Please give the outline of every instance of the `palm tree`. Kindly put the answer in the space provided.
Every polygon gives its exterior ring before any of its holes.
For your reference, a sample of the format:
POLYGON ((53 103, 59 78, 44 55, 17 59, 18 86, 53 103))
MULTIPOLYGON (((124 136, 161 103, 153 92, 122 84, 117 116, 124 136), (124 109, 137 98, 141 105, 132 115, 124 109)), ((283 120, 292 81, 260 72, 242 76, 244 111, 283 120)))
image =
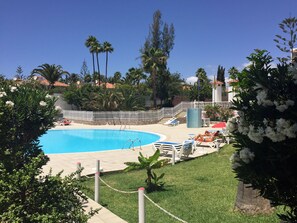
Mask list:
POLYGON ((79 80, 80 82, 80 78, 78 74, 72 73, 66 76, 66 83, 69 84, 76 84, 79 80))
POLYGON ((103 44, 103 52, 107 53, 106 54, 106 81, 107 79, 107 72, 108 58, 108 53, 112 53, 114 50, 112 46, 109 42, 105 41, 103 44))
POLYGON ((120 83, 121 81, 121 74, 118 70, 117 72, 115 72, 113 77, 112 80, 113 83, 120 83))
MULTIPOLYGON (((97 41, 96 37, 92 36, 89 36, 87 40, 85 41, 85 45, 88 49, 89 47, 89 50, 92 56, 93 70, 93 76, 95 73, 95 65, 94 56, 96 48, 95 45, 96 47, 96 43, 98 43, 98 39, 97 41)), ((95 82, 95 78, 93 81, 95 82)))
POLYGON ((98 74, 99 82, 99 87, 100 85, 100 72, 99 59, 98 54, 102 52, 103 52, 103 50, 102 46, 99 42, 99 41, 96 40, 93 45, 93 47, 92 45, 94 51, 96 55, 97 66, 98 72, 99 76, 98 74))
POLYGON ((38 74, 45 78, 49 83, 49 87, 50 89, 54 87, 54 83, 59 80, 62 76, 64 74, 70 75, 69 74, 68 72, 63 70, 62 67, 63 66, 53 64, 51 65, 47 64, 43 64, 39 66, 31 72, 31 75, 36 74, 38 74))
POLYGON ((150 73, 152 79, 153 87, 153 95, 154 107, 156 107, 156 80, 158 72, 158 71, 166 68, 167 60, 167 58, 162 51, 163 50, 152 48, 147 51, 144 52, 141 57, 144 70, 149 73, 150 73))
POLYGON ((147 177, 145 181, 147 185, 146 189, 147 189, 148 193, 156 190, 162 190, 165 183, 161 181, 165 174, 163 173, 159 176, 156 175, 153 171, 153 169, 160 168, 167 164, 169 161, 169 159, 160 159, 159 161, 160 154, 160 150, 158 149, 152 156, 148 157, 144 157, 142 153, 140 151, 138 158, 138 162, 128 162, 124 163, 128 166, 123 170, 127 172, 133 170, 146 169, 146 171, 147 177))
POLYGON ((229 76, 229 78, 234 79, 236 79, 236 77, 239 72, 237 68, 233 66, 234 67, 232 67, 228 70, 229 76))

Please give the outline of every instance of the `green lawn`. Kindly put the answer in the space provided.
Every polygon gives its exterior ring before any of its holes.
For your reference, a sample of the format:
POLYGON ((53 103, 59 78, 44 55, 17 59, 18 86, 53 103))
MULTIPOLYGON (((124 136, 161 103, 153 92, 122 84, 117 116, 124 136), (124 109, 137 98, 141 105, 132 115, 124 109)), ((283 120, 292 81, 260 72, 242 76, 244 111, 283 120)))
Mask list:
MULTIPOLYGON (((275 214, 270 215, 252 216, 244 215, 237 212, 233 211, 234 204, 236 196, 237 182, 231 169, 229 158, 233 151, 232 145, 227 145, 217 153, 198 158, 190 161, 180 163, 174 166, 167 166, 156 170, 157 173, 165 173, 165 191, 155 192, 148 194, 149 197, 165 209, 184 220, 190 223, 209 223, 220 223, 224 222, 229 223, 267 223, 280 222, 275 214)), ((123 194, 113 191, 101 183, 101 204, 122 218, 129 222, 134 223, 138 222, 137 203, 137 194, 123 194)), ((145 186, 144 180, 146 174, 144 170, 125 173, 115 173, 105 174, 102 177, 107 183, 120 190, 133 191, 140 187, 145 186)), ((146 222, 162 223, 173 222, 178 222, 154 206, 146 200, 146 222)), ((94 179, 87 179, 86 184, 89 188, 93 189, 94 179)), ((87 192, 87 195, 93 198, 93 192, 87 192)))

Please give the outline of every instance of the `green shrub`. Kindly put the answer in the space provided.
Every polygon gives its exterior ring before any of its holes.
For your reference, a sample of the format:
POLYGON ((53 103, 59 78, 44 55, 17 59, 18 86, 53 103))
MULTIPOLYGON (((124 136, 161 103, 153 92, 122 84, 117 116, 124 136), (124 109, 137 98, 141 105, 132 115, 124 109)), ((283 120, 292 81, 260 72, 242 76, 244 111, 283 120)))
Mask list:
POLYGON ((158 176, 151 170, 158 168, 160 168, 165 165, 169 162, 169 159, 163 159, 159 160, 160 154, 160 150, 156 150, 156 151, 152 156, 148 157, 149 158, 143 156, 141 152, 140 151, 138 159, 139 161, 138 163, 134 162, 127 162, 125 163, 128 167, 124 170, 127 171, 142 169, 146 169, 147 177, 145 181, 147 186, 146 185, 146 190, 147 192, 151 192, 160 190, 164 190, 163 189, 165 183, 162 180, 165 174, 163 173, 159 176, 158 176))
POLYGON ((272 68, 272 58, 267 51, 262 50, 258 50, 247 58, 251 61, 251 65, 244 69, 238 76, 237 88, 238 90, 237 95, 233 101, 234 109, 238 110, 239 118, 230 120, 227 125, 229 130, 234 136, 237 142, 235 146, 237 149, 233 157, 233 167, 237 178, 246 184, 250 184, 253 189, 259 190, 262 196, 270 200, 273 205, 282 206, 286 207, 284 215, 280 215, 281 219, 287 222, 297 222, 297 177, 296 173, 297 153, 297 118, 296 114, 297 106, 297 71, 296 66, 284 63, 278 64, 276 68, 272 68))
POLYGON ((204 109, 206 112, 206 116, 211 119, 209 120, 216 121, 226 121, 230 118, 234 116, 233 110, 232 110, 229 108, 225 108, 220 106, 216 104, 212 105, 206 105, 204 109))
MULTIPOLYGON (((24 84, 20 86, 13 86, 6 82, 1 82, 0 87, 0 222, 78 222, 87 222, 89 215, 85 214, 82 206, 86 198, 81 192, 81 188, 78 183, 74 179, 74 174, 65 178, 61 178, 60 174, 54 176, 50 174, 47 175, 42 173, 42 167, 50 160, 43 152, 39 144, 39 137, 45 133, 50 128, 54 126, 53 123, 58 112, 54 107, 55 99, 44 91, 36 88, 30 84, 24 84)), ((93 211, 88 214, 92 215, 93 211)))

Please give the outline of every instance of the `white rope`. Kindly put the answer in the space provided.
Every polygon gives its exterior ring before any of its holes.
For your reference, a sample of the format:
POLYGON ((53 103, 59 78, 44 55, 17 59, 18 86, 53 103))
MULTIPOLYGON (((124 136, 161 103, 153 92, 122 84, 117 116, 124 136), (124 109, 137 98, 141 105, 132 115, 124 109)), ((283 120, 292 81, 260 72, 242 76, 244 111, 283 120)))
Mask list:
POLYGON ((120 193, 128 194, 137 193, 139 192, 137 191, 125 191, 119 190, 115 188, 114 188, 106 183, 103 179, 99 177, 99 178, 105 185, 111 189, 120 193))
MULTIPOLYGON (((188 223, 187 222, 172 214, 166 210, 161 207, 153 201, 146 195, 144 193, 144 197, 145 197, 153 204, 161 210, 170 216, 179 221, 184 223, 188 223)), ((99 178, 106 186, 115 191, 120 193, 129 194, 138 193, 138 191, 125 191, 119 190, 115 188, 114 188, 106 183, 103 179, 99 177, 99 178)))
POLYGON ((164 212, 172 217, 177 220, 184 223, 188 223, 187 222, 183 220, 176 216, 175 216, 166 210, 161 207, 153 201, 146 195, 144 194, 145 197, 153 204, 164 212))

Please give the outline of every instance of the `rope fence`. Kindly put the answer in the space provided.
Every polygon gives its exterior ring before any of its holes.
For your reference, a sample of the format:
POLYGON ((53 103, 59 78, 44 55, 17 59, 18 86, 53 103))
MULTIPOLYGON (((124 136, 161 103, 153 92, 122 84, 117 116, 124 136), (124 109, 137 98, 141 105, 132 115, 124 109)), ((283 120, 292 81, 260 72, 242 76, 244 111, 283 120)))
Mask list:
POLYGON ((138 193, 138 191, 125 191, 117 189, 113 187, 108 184, 100 177, 99 176, 100 181, 104 183, 106 186, 115 191, 120 193, 127 194, 131 194, 138 193))
POLYGON ((172 217, 173 218, 179 221, 185 223, 189 223, 176 216, 171 213, 163 208, 157 204, 145 194, 144 193, 144 197, 149 200, 152 204, 161 210, 165 213, 172 217))
MULTIPOLYGON (((170 212, 161 207, 145 194, 144 193, 144 188, 142 187, 140 188, 136 191, 126 191, 117 189, 113 187, 103 180, 100 176, 100 162, 98 159, 96 162, 96 168, 97 172, 95 174, 95 193, 94 197, 96 202, 99 203, 100 185, 99 181, 100 181, 109 188, 114 191, 124 194, 134 194, 138 193, 138 207, 139 223, 145 223, 145 205, 144 198, 151 202, 154 206, 158 208, 166 214, 170 216, 180 222, 184 223, 188 223, 188 222, 174 215, 170 212)), ((77 164, 77 169, 81 169, 81 164, 79 161, 77 164)), ((80 179, 80 172, 78 176, 77 174, 77 179, 80 179)))

